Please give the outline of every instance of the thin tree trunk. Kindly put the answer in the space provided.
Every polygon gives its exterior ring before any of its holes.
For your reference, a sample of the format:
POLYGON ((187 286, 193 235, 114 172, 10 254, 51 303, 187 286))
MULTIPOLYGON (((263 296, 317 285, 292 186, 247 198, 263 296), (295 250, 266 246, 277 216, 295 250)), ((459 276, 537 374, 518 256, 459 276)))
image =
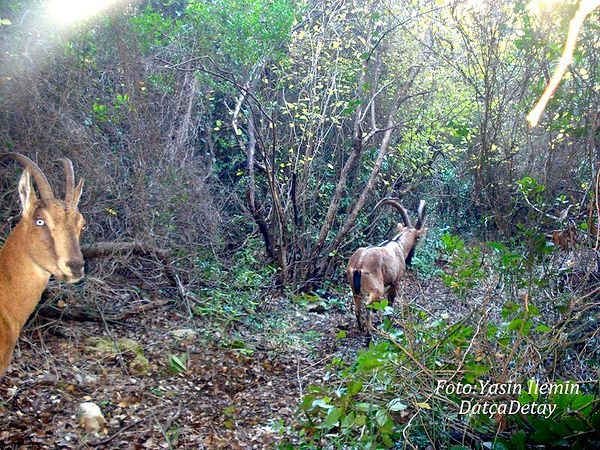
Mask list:
POLYGON ((254 169, 255 159, 256 139, 254 121, 254 115, 250 109, 248 120, 248 142, 246 147, 247 167, 248 172, 247 199, 249 208, 263 238, 267 255, 272 259, 274 258, 272 238, 268 225, 261 211, 261 209, 256 199, 255 173, 254 169))
POLYGON ((420 69, 419 67, 412 67, 409 73, 409 77, 399 90, 389 114, 383 137, 380 144, 377 158, 368 181, 355 204, 354 204, 341 229, 327 248, 326 248, 318 266, 315 276, 319 278, 325 275, 328 269, 334 251, 338 249, 340 245, 354 225, 357 218, 374 186, 382 164, 389 147, 391 136, 396 128, 394 124, 398 107, 407 99, 409 89, 411 88, 420 69))

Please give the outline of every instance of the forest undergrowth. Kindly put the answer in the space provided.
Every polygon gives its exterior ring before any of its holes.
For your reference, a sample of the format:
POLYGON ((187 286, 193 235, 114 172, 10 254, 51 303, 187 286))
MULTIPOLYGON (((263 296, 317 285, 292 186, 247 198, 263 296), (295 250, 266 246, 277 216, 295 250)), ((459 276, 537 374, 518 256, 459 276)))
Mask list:
MULTIPOLYGON (((507 370, 523 379, 594 380, 595 324, 584 327, 598 310, 573 308, 572 314, 561 316, 518 290, 520 304, 510 302, 503 289, 511 274, 509 265, 502 271, 484 273, 492 267, 483 263, 481 249, 446 234, 441 242, 444 257, 435 259, 429 273, 417 268, 407 274, 395 305, 375 304, 378 330, 371 339, 357 329, 348 290, 343 284, 316 292, 273 295, 272 289, 260 290, 273 280, 273 271, 258 264, 248 249, 238 251, 232 271, 207 262, 199 266, 206 284, 196 292, 181 293, 164 278, 152 292, 128 271, 116 268, 110 280, 90 279, 57 295, 53 301, 55 309, 68 311, 71 295, 78 295, 89 284, 111 284, 110 295, 90 301, 89 310, 102 313, 82 323, 80 315, 70 318, 34 317, 21 340, 13 366, 2 383, 2 409, 14 413, 2 415, 0 442, 3 448, 162 448, 365 448, 396 445, 474 448, 487 440, 500 448, 517 448, 533 435, 527 424, 478 414, 465 423, 457 414, 458 396, 434 395, 436 379, 451 379, 458 374, 465 383, 505 376, 507 370), (107 422, 98 436, 84 433, 78 426, 75 412, 80 401, 94 401, 101 407, 107 422), (552 341, 556 317, 571 317, 573 324, 559 328, 563 340, 587 336, 580 345, 552 341), (132 310, 131 315, 115 319, 109 312, 121 308, 125 301, 132 310), (588 321, 576 316, 583 311, 588 321)), ((584 428, 593 421, 593 384, 582 385, 582 394, 558 401, 563 409, 551 421, 564 420, 562 442, 570 442, 572 426, 580 429, 579 440, 593 438, 584 428)), ((533 425, 541 438, 556 439, 562 429, 548 428, 542 419, 533 425)), ((505 255, 509 250, 493 243, 505 255)))
MULTIPOLYGON (((104 311, 103 317, 81 323, 79 315, 72 320, 33 317, 21 341, 14 363, 1 385, 2 410, 15 412, 2 415, 0 442, 3 448, 146 448, 270 448, 286 440, 299 444, 297 407, 310 385, 327 383, 336 377, 336 365, 353 360, 357 351, 367 347, 369 339, 356 329, 346 290, 342 286, 334 292, 285 296, 257 295, 255 287, 266 282, 273 273, 248 269, 247 261, 238 261, 236 277, 225 280, 207 277, 208 283, 217 283, 200 291, 190 301, 191 317, 179 299, 157 298, 137 285, 135 278, 120 277, 113 287, 127 283, 128 287, 102 299, 102 305, 91 303, 88 310, 104 311), (78 404, 84 400, 94 401, 101 407, 107 421, 105 428, 96 436, 81 432, 75 416, 78 404), (138 300, 127 299, 129 306, 139 304, 136 313, 118 320, 110 319, 110 311, 119 308, 129 295, 139 296, 138 300), (141 305, 153 305, 145 311, 141 305)), ((407 279, 406 297, 409 302, 435 314, 447 314, 455 300, 454 295, 437 280, 422 282, 412 276, 407 279)), ((63 293, 62 299, 53 301, 57 309, 68 310, 70 292, 63 293)))

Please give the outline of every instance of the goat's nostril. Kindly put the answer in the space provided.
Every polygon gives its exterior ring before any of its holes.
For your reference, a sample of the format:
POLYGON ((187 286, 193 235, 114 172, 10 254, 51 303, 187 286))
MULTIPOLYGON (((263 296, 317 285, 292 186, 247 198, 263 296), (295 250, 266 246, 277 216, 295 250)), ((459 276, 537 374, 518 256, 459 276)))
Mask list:
POLYGON ((81 260, 73 259, 75 260, 69 260, 66 264, 73 272, 74 273, 81 273, 83 270, 84 266, 84 262, 81 260))

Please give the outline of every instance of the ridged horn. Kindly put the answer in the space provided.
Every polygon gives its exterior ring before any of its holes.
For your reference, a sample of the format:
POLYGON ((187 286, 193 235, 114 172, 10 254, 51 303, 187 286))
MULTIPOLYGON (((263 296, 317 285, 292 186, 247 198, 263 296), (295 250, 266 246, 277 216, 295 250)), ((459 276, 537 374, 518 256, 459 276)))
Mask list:
POLYGON ((425 211, 426 203, 424 200, 420 200, 420 202, 418 210, 418 216, 416 225, 416 229, 421 229, 423 226, 425 222, 425 211))
POLYGON ((51 187, 46 177, 37 164, 27 157, 21 154, 13 152, 11 152, 0 155, 0 159, 5 159, 9 158, 16 161, 29 170, 35 181, 42 200, 50 200, 55 198, 51 187))
POLYGON ((66 158, 61 158, 57 161, 61 162, 63 167, 66 181, 66 185, 65 202, 68 206, 73 206, 74 202, 75 178, 73 166, 72 162, 66 158))
POLYGON ((405 208, 400 204, 400 200, 396 198, 386 198, 378 202, 373 211, 375 211, 381 206, 385 205, 389 205, 393 207, 399 211, 402 217, 404 223, 407 227, 412 228, 412 224, 407 212, 405 208))

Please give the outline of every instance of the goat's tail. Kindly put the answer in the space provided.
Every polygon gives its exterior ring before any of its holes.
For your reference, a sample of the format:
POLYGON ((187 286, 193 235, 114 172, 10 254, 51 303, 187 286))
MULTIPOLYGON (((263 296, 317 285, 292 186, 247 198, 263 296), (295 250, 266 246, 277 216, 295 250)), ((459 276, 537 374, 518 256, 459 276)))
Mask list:
POLYGON ((361 271, 359 270, 354 270, 353 274, 352 287, 353 292, 355 295, 359 295, 361 290, 361 271))

